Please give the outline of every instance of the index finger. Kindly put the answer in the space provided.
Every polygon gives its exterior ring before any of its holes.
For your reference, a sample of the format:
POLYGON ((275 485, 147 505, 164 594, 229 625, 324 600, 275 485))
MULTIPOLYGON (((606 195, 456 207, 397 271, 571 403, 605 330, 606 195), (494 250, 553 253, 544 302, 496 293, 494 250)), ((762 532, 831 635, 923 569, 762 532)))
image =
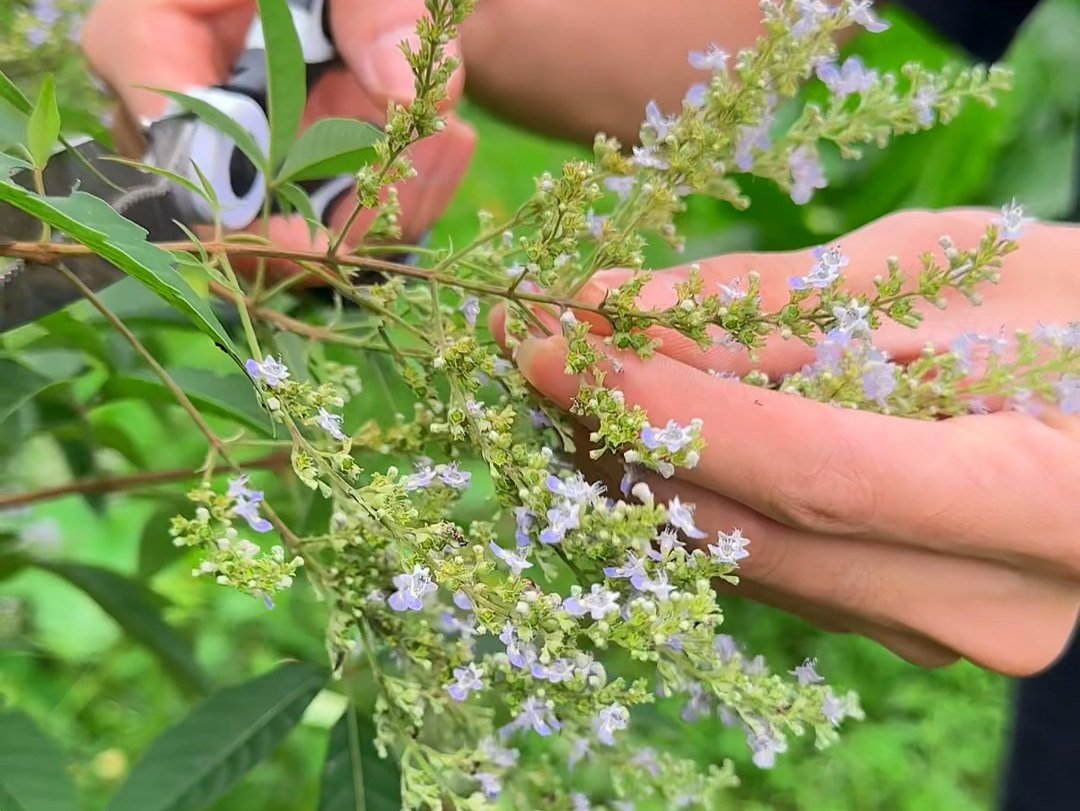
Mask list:
MULTIPOLYGON (((697 469, 676 469, 676 476, 733 499, 770 518, 804 531, 919 546, 936 550, 1009 561, 1038 561, 1074 576, 1080 572, 1080 545, 1070 541, 1080 520, 1080 465, 1079 461, 1080 420, 1062 417, 1056 426, 1013 411, 932 422, 846 409, 710 375, 662 354, 646 361, 624 353, 615 355, 624 367, 621 373, 608 375, 606 383, 621 390, 628 406, 641 406, 654 426, 672 421, 684 426, 699 417, 706 446, 697 469)), ((527 340, 516 353, 521 371, 539 392, 567 409, 579 389, 579 378, 565 373, 566 344, 562 336, 527 340)))

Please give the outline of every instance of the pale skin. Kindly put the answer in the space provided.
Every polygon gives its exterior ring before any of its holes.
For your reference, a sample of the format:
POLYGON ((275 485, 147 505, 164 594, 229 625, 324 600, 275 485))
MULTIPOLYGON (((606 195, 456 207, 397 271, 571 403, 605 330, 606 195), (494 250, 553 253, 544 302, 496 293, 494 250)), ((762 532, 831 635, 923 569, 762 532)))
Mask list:
MULTIPOLYGON (((625 371, 609 378, 657 424, 702 418, 707 448, 698 467, 667 480, 649 479, 657 498, 695 503, 697 525, 712 534, 739 526, 751 541, 738 593, 805 617, 827 629, 864 635, 921 666, 939 666, 963 658, 1004 675, 1029 676, 1053 664, 1072 635, 1080 599, 1080 421, 1050 408, 1037 417, 1006 411, 930 423, 845 410, 712 377, 706 370, 746 372, 746 356, 698 349, 676 335, 664 334, 659 356, 645 363, 624 357, 625 371)), ((686 53, 714 42, 730 52, 749 46, 760 32, 757 0, 638 0, 481 0, 459 43, 466 67, 454 87, 510 119, 552 135, 588 142, 600 130, 633 143, 648 99, 672 109, 699 75, 686 64, 686 53)), ((160 108, 158 99, 130 86, 137 83, 181 89, 222 79, 255 7, 251 0, 101 0, 83 29, 87 59, 138 115, 153 116, 160 108)), ((875 342, 900 362, 913 357, 928 340, 945 347, 964 331, 998 334, 1043 323, 1066 324, 1080 315, 1080 271, 1067 259, 1080 254, 1080 230, 1070 226, 1030 225, 1018 251, 1006 258, 1000 285, 986 287, 981 308, 954 297, 943 312, 926 307, 927 320, 917 329, 886 325, 875 342)), ((315 91, 308 114, 375 118, 390 97, 407 102, 410 92, 392 50, 373 59, 375 33, 410 25, 423 10, 422 0, 339 0, 331 9, 348 68, 315 91)), ((918 270, 917 256, 948 234, 960 248, 974 247, 994 214, 977 209, 893 214, 842 238, 849 286, 867 292, 892 253, 910 273, 918 270)), ((406 238, 414 238, 444 211, 471 157, 474 137, 466 125, 452 118, 448 131, 413 150, 420 177, 400 187, 406 238)), ((758 272, 766 309, 786 301, 788 277, 808 272, 813 262, 807 251, 719 256, 701 264, 707 288, 758 272)), ((539 392, 566 408, 579 383, 563 373, 564 343, 556 337, 529 340, 516 355, 517 364, 539 392)), ((775 339, 758 358, 770 375, 797 371, 814 353, 802 344, 775 339)), ((689 271, 675 268, 659 273, 644 293, 644 307, 670 302, 670 283, 689 271)), ((278 221, 274 236, 293 248, 309 246, 303 225, 278 221)), ((581 295, 592 303, 627 277, 616 270, 598 277, 581 295)), ((616 485, 622 467, 602 460, 586 472, 616 485)), ((496 309, 491 326, 501 338, 503 313, 496 309)), ((368 221, 362 218, 348 239, 358 242, 368 221)), ((595 322, 600 341, 606 325, 595 322)))

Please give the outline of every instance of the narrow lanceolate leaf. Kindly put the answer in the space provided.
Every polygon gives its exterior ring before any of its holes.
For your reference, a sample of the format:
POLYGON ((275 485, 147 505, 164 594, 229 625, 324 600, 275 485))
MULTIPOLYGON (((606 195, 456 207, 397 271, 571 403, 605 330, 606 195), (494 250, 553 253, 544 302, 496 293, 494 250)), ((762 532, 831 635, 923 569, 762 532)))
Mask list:
POLYGON ((399 766, 392 757, 381 758, 374 744, 375 729, 371 718, 349 707, 331 731, 329 747, 321 781, 319 811, 399 811, 402 807, 399 766))
POLYGON ((27 124, 27 148, 37 169, 44 169, 48 162, 61 130, 60 116, 56 98, 54 76, 48 75, 42 84, 37 102, 27 124))
POLYGON ((204 809, 239 782, 252 768, 273 752, 302 717, 306 708, 327 682, 328 672, 311 664, 289 663, 255 680, 220 691, 195 708, 189 716, 157 739, 134 768, 109 805, 106 811, 196 811, 204 809))
POLYGON ((250 133, 234 120, 210 104, 199 99, 179 92, 155 88, 150 88, 176 102, 181 108, 207 123, 212 127, 232 139, 238 148, 251 159, 254 165, 261 170, 266 167, 266 157, 250 133))
POLYGON ((187 642, 162 618, 159 606, 160 598, 136 581, 102 568, 57 562, 41 561, 38 566, 63 578, 87 594, 131 636, 158 656, 168 673, 182 689, 193 695, 206 695, 212 688, 212 681, 198 664, 187 642))
POLYGON ((74 784, 67 772, 63 755, 59 747, 41 732, 31 718, 19 711, 0 712, 0 811, 78 811, 79 806, 74 784))
POLYGON ((51 384, 52 380, 13 361, 0 358, 0 423, 2 423, 13 413, 51 384))
POLYGON ((295 140, 300 127, 306 99, 306 72, 302 48, 287 0, 257 0, 264 38, 268 85, 268 114, 270 129, 269 173, 271 177, 295 140))
POLYGON ((102 199, 83 192, 76 192, 67 197, 42 197, 0 176, 0 201, 8 203, 29 213, 87 247, 141 283, 186 316, 234 359, 238 365, 243 365, 230 339, 207 303, 201 300, 175 269, 172 255, 146 241, 147 232, 118 213, 102 199))
POLYGON ((25 115, 30 115, 33 109, 33 105, 22 91, 7 75, 0 71, 0 98, 25 115))
POLYGON ((382 131, 366 123, 350 119, 328 118, 317 122, 303 133, 299 139, 290 149, 277 178, 278 183, 330 178, 345 174, 354 174, 374 158, 374 145, 385 137, 382 131))
MULTIPOLYGON (((266 436, 273 436, 273 428, 267 413, 260 405, 251 380, 247 375, 222 376, 203 369, 181 368, 168 370, 169 375, 201 412, 225 417, 266 436)), ((175 398, 156 375, 148 372, 133 372, 123 376, 110 378, 103 387, 103 394, 110 399, 135 399, 165 403, 175 403, 175 398)))
POLYGON ((283 183, 276 190, 284 204, 283 208, 287 213, 291 213, 290 208, 300 214, 308 223, 310 237, 314 243, 320 224, 310 198, 304 189, 293 183, 283 183))

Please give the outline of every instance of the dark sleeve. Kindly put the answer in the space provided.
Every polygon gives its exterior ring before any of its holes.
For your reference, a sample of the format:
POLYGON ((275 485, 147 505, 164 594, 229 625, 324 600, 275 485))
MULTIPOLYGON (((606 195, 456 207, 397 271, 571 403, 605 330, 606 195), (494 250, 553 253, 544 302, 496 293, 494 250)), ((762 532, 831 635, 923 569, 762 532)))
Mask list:
POLYGON ((889 5, 893 4, 904 7, 922 19, 944 36, 968 51, 977 61, 992 62, 999 60, 1007 50, 1023 23, 1039 4, 1041 0, 890 0, 889 5))

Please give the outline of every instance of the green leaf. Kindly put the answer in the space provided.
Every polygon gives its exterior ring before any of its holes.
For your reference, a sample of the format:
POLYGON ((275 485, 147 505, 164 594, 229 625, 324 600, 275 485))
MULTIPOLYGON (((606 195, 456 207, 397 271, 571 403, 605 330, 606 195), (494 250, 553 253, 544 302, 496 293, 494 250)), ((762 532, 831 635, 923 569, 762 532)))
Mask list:
POLYGON ((83 192, 75 192, 69 197, 42 197, 0 177, 0 200, 23 210, 70 236, 137 280, 186 316, 233 358, 238 365, 243 365, 230 339, 206 302, 200 299, 173 267, 174 262, 171 254, 146 241, 147 232, 118 213, 103 200, 83 192))
POLYGON ((381 759, 374 744, 375 730, 371 718, 360 714, 354 707, 349 707, 330 732, 330 742, 321 781, 319 811, 400 811, 402 805, 399 765, 391 757, 381 759))
POLYGON ((31 718, 19 711, 0 712, 0 808, 4 811, 77 811, 79 805, 74 784, 67 772, 63 754, 57 745, 43 734, 31 718))
POLYGON ((258 169, 265 170, 266 158, 250 133, 235 121, 211 105, 199 99, 179 92, 153 88, 148 88, 164 95, 176 102, 185 110, 193 114, 233 140, 238 148, 247 155, 258 169))
POLYGON ((48 162, 60 134, 61 124, 59 110, 57 105, 54 76, 48 75, 42 84, 37 102, 27 124, 27 148, 37 169, 44 169, 48 162))
MULTIPOLYGON (((167 372, 200 411, 229 418, 266 436, 273 436, 273 426, 266 411, 261 407, 250 378, 245 375, 221 376, 205 369, 179 368, 167 372)), ((150 372, 140 371, 107 380, 102 391, 110 399, 130 398, 161 403, 175 403, 175 398, 158 377, 150 372)))
POLYGON ((36 561, 36 566, 63 578, 87 594, 131 636, 149 649, 160 658, 168 673, 182 689, 192 694, 203 695, 212 690, 212 681, 196 661, 188 643, 162 618, 158 605, 162 599, 140 583, 108 570, 96 567, 52 561, 36 561))
POLYGON ((49 378, 10 360, 0 359, 0 416, 0 424, 54 381, 49 378))
POLYGON ((177 546, 173 543, 169 531, 172 525, 172 518, 189 507, 189 503, 184 499, 177 498, 171 500, 151 517, 144 526, 140 540, 138 559, 138 574, 140 578, 148 579, 167 566, 187 553, 188 548, 184 546, 177 546))
POLYGON ((0 71, 0 98, 25 115, 30 115, 33 109, 33 107, 29 100, 19 87, 13 83, 7 75, 0 71))
POLYGON ((255 680, 220 691, 201 703, 180 723, 167 731, 154 742, 107 807, 107 811, 197 811, 205 808, 239 782, 248 771, 273 752, 302 717, 306 708, 328 681, 325 669, 306 663, 289 663, 255 680))
POLYGON ((294 143, 300 127, 307 94, 306 71, 302 48, 287 0, 258 0, 258 8, 263 31, 268 85, 268 116, 270 128, 270 153, 268 163, 270 176, 285 157, 294 143))
POLYGON ((314 241, 318 231, 322 224, 316 214, 310 199, 306 191, 298 185, 291 183, 285 183, 276 189, 277 192, 284 201, 304 217, 308 224, 310 237, 314 241))
POLYGON ((353 174, 370 162, 374 154, 374 145, 385 137, 382 131, 364 122, 340 118, 327 118, 318 121, 303 133, 297 142, 291 147, 275 183, 330 178, 345 174, 353 174))
POLYGON ((25 115, 16 110, 6 102, 0 101, 0 150, 4 150, 25 142, 27 119, 25 115))
POLYGON ((126 165, 151 174, 165 178, 172 182, 185 188, 199 197, 206 198, 206 194, 203 189, 186 178, 169 170, 156 166, 148 165, 144 163, 115 156, 103 156, 101 159, 126 165))
POLYGON ((110 150, 115 149, 110 131, 97 116, 83 109, 64 105, 60 105, 60 116, 63 124, 62 132, 75 136, 89 136, 110 150))

